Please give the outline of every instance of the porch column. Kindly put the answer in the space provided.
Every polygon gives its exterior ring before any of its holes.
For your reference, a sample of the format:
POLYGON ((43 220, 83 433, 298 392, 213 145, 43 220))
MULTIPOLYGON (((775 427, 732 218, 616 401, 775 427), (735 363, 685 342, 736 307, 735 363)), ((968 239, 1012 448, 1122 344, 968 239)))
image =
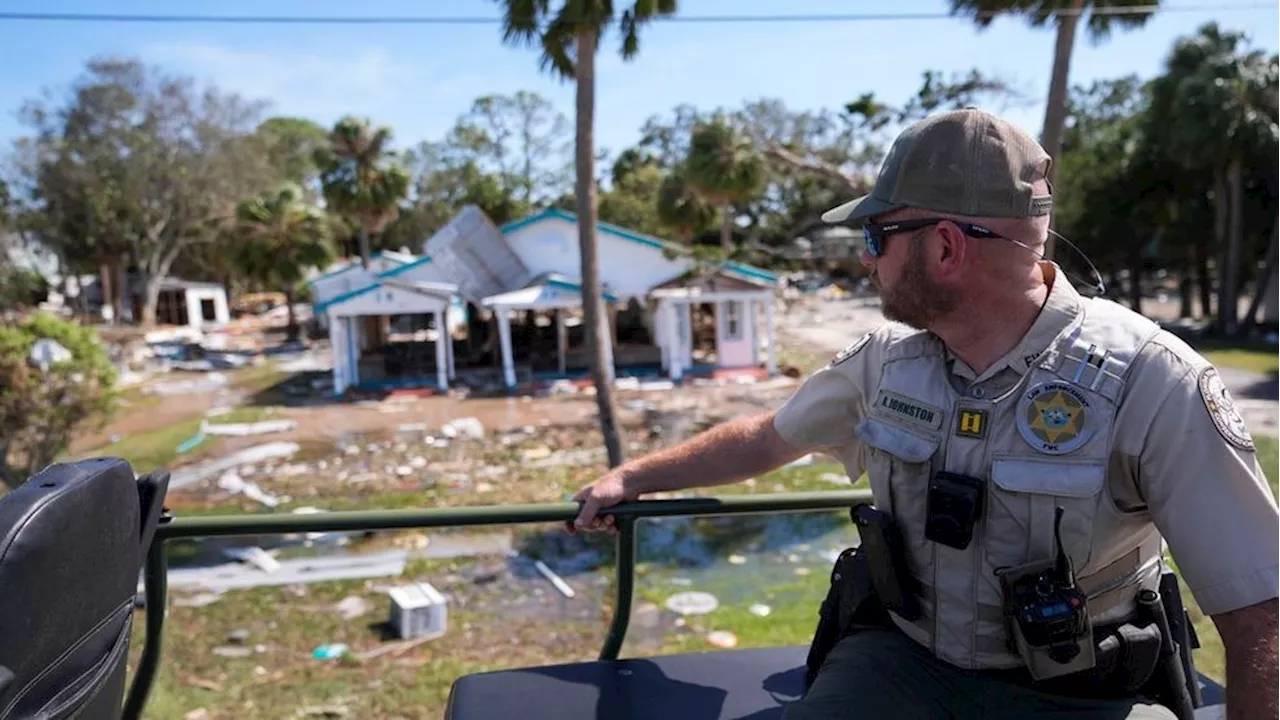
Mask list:
POLYGON ((692 368, 694 363, 692 351, 693 351, 692 301, 685 300, 679 304, 678 309, 684 318, 684 323, 681 329, 680 361, 683 366, 692 368))
POLYGON ((332 335, 331 348, 333 367, 332 371, 334 391, 335 395, 341 396, 346 388, 346 372, 345 368, 347 357, 345 345, 347 338, 345 332, 345 324, 341 318, 327 316, 332 335))
POLYGON ((744 310, 742 321, 743 329, 750 341, 751 353, 751 365, 755 368, 759 363, 760 348, 759 339, 759 314, 757 306, 759 302, 755 299, 749 298, 743 301, 744 310))
POLYGON ((766 369, 769 376, 773 376, 777 374, 777 351, 775 341, 775 318, 774 297, 771 292, 765 301, 766 327, 767 359, 766 369))
POLYGON ((661 305, 666 314, 661 325, 664 329, 665 341, 670 347, 668 358, 669 362, 669 377, 674 381, 678 381, 682 378, 683 372, 684 358, 681 346, 680 331, 677 315, 680 305, 674 302, 661 305))
POLYGON ((447 392, 449 385, 448 380, 449 372, 447 354, 447 345, 449 341, 449 334, 445 322, 445 313, 438 309, 434 314, 434 319, 437 330, 437 339, 435 343, 435 357, 437 368, 437 380, 439 389, 443 392, 447 392))
POLYGON ((442 312, 446 337, 446 341, 445 345, 446 351, 447 372, 449 381, 454 380, 456 376, 455 365, 455 356, 454 343, 452 342, 450 312, 450 307, 446 306, 442 312))
POLYGON ((516 380, 511 343, 511 333, 508 309, 504 306, 498 306, 494 309, 497 314, 504 383, 508 389, 514 389, 516 385, 516 380))
POLYGON ((560 375, 565 375, 567 371, 567 361, 566 357, 567 347, 567 329, 565 325, 564 312, 563 308, 556 308, 554 311, 554 316, 556 327, 558 370, 560 375))
POLYGON ((360 381, 359 362, 363 348, 359 342, 364 336, 362 332, 366 328, 366 324, 358 321, 356 316, 349 316, 343 319, 346 326, 347 338, 345 344, 348 357, 348 366, 347 380, 348 386, 358 385, 360 381))

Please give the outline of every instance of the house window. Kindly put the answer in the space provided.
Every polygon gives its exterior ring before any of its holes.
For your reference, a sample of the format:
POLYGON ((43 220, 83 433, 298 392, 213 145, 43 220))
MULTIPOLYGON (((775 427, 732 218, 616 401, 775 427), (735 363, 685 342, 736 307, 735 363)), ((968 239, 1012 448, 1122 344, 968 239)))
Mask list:
POLYGON ((726 316, 725 320, 726 328, 726 340, 738 340, 742 338, 741 327, 741 315, 742 303, 738 301, 730 301, 725 304, 726 312, 726 316))

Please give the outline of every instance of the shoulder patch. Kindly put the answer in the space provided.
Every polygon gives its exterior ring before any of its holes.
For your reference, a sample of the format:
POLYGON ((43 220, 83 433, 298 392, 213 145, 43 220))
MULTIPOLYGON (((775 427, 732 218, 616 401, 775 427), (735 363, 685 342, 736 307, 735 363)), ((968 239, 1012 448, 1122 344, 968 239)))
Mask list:
POLYGON ((1213 422, 1221 435, 1232 445, 1242 450, 1251 451, 1257 449, 1244 420, 1238 411, 1216 368, 1210 365, 1200 372, 1197 387, 1213 422))
POLYGON ((859 339, 842 350, 835 356, 829 364, 829 366, 835 366, 847 360, 857 354, 871 339, 873 333, 867 333, 859 339))

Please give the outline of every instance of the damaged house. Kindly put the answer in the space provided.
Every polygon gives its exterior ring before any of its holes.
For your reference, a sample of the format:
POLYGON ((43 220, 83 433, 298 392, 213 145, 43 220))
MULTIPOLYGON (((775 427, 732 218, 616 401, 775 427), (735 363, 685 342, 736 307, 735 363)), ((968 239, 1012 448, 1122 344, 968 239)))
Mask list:
MULTIPOLYGON (((335 390, 430 385, 445 389, 456 380, 475 386, 499 385, 511 390, 588 378, 587 359, 582 320, 576 216, 553 208, 497 228, 480 209, 469 206, 425 242, 421 258, 385 253, 366 270, 358 262, 311 281, 316 316, 328 325, 333 346, 335 390)), ((776 374, 773 306, 778 277, 761 269, 735 263, 700 268, 681 245, 600 222, 597 235, 601 277, 610 342, 607 347, 618 376, 639 378, 776 374)))

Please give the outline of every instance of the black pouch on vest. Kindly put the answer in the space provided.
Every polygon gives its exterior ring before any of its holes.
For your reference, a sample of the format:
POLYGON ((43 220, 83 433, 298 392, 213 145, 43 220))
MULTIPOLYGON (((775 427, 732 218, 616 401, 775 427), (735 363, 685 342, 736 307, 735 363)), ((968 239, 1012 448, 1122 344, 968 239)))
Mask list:
POLYGON ((967 548, 972 539, 975 527, 982 514, 986 483, 980 479, 939 470, 930 481, 927 498, 927 511, 925 536, 928 540, 961 550, 967 548))
POLYGON ((910 622, 922 616, 916 586, 911 577, 907 565, 905 548, 898 528, 891 515, 864 503, 851 509, 851 516, 858 529, 862 547, 866 549, 868 566, 874 590, 882 606, 910 622))

